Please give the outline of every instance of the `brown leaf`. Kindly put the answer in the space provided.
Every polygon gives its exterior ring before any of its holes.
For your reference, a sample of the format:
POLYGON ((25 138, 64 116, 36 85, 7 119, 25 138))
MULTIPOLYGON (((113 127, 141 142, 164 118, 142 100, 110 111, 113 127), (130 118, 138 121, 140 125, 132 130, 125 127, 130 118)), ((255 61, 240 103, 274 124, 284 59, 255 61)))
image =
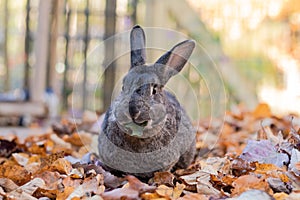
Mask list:
POLYGON ((24 199, 24 196, 22 195, 29 195, 29 196, 33 194, 37 189, 42 187, 46 184, 45 183, 42 179, 38 178, 34 178, 34 179, 19 187, 12 191, 8 193, 9 198, 18 199, 24 199))
POLYGON ((13 153, 12 156, 17 163, 22 166, 26 166, 27 162, 28 164, 29 159, 29 155, 25 153, 13 153))
POLYGON ((193 174, 182 176, 179 178, 182 180, 188 185, 196 185, 197 191, 197 192, 202 194, 218 196, 220 193, 219 191, 214 188, 210 182, 210 174, 201 170, 197 172, 196 172, 193 174))
POLYGON ((231 163, 231 169, 234 175, 239 176, 243 175, 255 170, 256 168, 256 164, 253 162, 249 162, 244 160, 240 158, 238 158, 234 159, 231 163))
POLYGON ((3 164, 0 165, 0 177, 3 177, 11 179, 14 182, 18 185, 21 185, 29 181, 31 177, 30 173, 23 167, 18 165, 14 162, 10 161, 8 161, 3 164))
POLYGON ((168 172, 155 172, 154 174, 153 181, 156 185, 160 185, 165 184, 168 186, 174 186, 174 183, 173 182, 175 177, 172 173, 168 172))
POLYGON ((56 199, 59 200, 66 200, 67 198, 75 189, 74 187, 65 187, 63 191, 64 192, 59 192, 57 195, 56 199))
POLYGON ((64 178, 62 182, 63 186, 66 188, 70 187, 75 188, 79 186, 81 184, 82 180, 80 179, 74 179, 68 176, 69 177, 64 178))
POLYGON ((258 119, 263 118, 271 117, 272 113, 271 115, 271 110, 269 106, 267 105, 269 104, 262 103, 260 104, 259 104, 253 112, 252 114, 254 118, 258 119))
POLYGON ((104 190, 100 192, 99 191, 99 185, 101 177, 102 177, 103 180, 103 175, 98 174, 98 177, 94 177, 85 179, 83 183, 74 189, 74 190, 67 198, 67 199, 80 198, 84 197, 85 196, 92 196, 93 192, 95 195, 96 193, 99 194, 103 192, 104 190))
POLYGON ((188 193, 188 194, 182 197, 178 198, 178 200, 208 200, 210 199, 208 195, 201 194, 195 193, 188 193))
POLYGON ((41 173, 36 175, 35 178, 41 178, 45 183, 46 184, 42 187, 40 188, 47 190, 57 190, 59 186, 59 185, 62 181, 62 180, 59 173, 57 172, 45 171, 41 173))
POLYGON ((185 185, 183 184, 176 183, 176 185, 173 191, 172 198, 175 199, 179 198, 183 192, 185 188, 185 185))
POLYGON ((15 141, 10 141, 2 139, 0 139, 0 157, 9 157, 12 153, 16 151, 17 147, 17 145, 15 141))
POLYGON ((114 200, 125 199, 132 200, 139 199, 139 196, 144 193, 148 192, 152 193, 155 189, 155 187, 147 185, 148 184, 143 183, 133 176, 129 176, 131 175, 125 177, 127 178, 128 182, 127 186, 122 188, 118 188, 108 192, 104 192, 101 196, 106 200, 114 200))
POLYGON ((165 185, 161 185, 156 189, 156 193, 160 196, 164 197, 168 197, 170 198, 173 194, 173 188, 169 187, 165 185))
POLYGON ((253 189, 264 190, 262 191, 270 192, 270 189, 268 183, 262 178, 260 178, 260 179, 253 175, 244 175, 242 176, 241 176, 236 180, 232 183, 232 185, 234 188, 232 192, 232 196, 235 196, 240 194, 248 190, 253 189))
POLYGON ((63 120, 59 123, 54 123, 52 126, 53 131, 57 134, 59 135, 63 135, 65 134, 69 135, 73 133, 76 129, 76 124, 72 123, 71 121, 67 120, 63 119, 65 120, 63 120))
POLYGON ((155 200, 160 198, 160 196, 156 193, 145 193, 141 195, 141 198, 144 200, 155 200))
POLYGON ((6 192, 9 192, 14 190, 18 188, 19 186, 14 183, 11 179, 5 178, 0 178, 0 186, 5 189, 6 192))
POLYGON ((280 178, 276 178, 271 177, 267 178, 267 181, 269 185, 275 193, 276 192, 281 192, 290 193, 292 190, 292 188, 290 184, 283 182, 280 178))

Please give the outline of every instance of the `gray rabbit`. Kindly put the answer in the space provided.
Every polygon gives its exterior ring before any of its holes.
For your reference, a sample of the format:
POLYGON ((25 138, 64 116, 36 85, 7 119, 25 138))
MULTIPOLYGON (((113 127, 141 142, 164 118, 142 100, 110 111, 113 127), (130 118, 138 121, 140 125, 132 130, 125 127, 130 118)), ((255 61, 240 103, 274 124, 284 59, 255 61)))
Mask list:
POLYGON ((195 131, 186 113, 173 94, 163 89, 165 85, 170 78, 182 70, 193 50, 195 46, 194 42, 190 40, 183 41, 175 46, 158 59, 156 63, 150 65, 146 65, 145 35, 143 29, 137 25, 131 30, 130 38, 131 52, 131 67, 127 75, 124 77, 122 91, 114 101, 105 115, 98 141, 99 157, 105 167, 113 171, 120 172, 127 174, 132 174, 142 178, 150 178, 157 171, 163 171, 181 168, 186 168, 193 160, 195 152, 195 131))

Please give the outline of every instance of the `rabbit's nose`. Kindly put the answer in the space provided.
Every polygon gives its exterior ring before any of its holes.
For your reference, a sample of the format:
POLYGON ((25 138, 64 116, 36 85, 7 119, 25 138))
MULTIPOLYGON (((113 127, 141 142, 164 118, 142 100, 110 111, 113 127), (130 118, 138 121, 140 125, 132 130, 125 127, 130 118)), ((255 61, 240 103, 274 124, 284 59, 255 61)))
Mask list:
POLYGON ((129 103, 129 111, 130 117, 134 120, 138 118, 140 114, 140 112, 138 108, 134 105, 131 105, 131 103, 129 103))

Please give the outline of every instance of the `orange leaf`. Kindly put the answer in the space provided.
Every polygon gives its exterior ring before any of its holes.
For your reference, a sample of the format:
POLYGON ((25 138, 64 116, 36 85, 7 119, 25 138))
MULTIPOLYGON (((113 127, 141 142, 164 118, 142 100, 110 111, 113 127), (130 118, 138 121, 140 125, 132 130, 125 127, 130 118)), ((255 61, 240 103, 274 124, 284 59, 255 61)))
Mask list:
POLYGON ((258 119, 259 118, 264 118, 271 117, 272 113, 271 115, 271 110, 269 106, 267 105, 269 104, 262 103, 260 104, 259 104, 253 112, 252 114, 254 118, 258 119))

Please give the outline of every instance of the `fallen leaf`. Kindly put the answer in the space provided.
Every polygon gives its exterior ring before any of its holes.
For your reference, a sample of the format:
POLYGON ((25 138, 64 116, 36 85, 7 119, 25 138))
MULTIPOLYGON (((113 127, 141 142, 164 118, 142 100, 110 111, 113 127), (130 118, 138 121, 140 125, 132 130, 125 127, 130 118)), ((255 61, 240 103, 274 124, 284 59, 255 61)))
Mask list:
POLYGON ((267 105, 269 104, 262 103, 260 104, 259 104, 253 112, 252 114, 254 118, 258 119, 260 118, 264 118, 271 117, 272 113, 271 115, 271 110, 269 106, 267 105))
POLYGON ((153 182, 157 185, 161 185, 166 184, 168 186, 174 186, 174 183, 173 182, 175 177, 172 173, 168 172, 156 172, 154 173, 153 182))
POLYGON ((83 168, 79 168, 75 169, 71 169, 71 170, 68 175, 72 178, 76 179, 80 179, 84 177, 84 172, 83 168))
POLYGON ((228 159, 224 157, 225 158, 215 157, 210 157, 204 161, 200 162, 201 168, 202 171, 217 175, 219 173, 217 172, 228 173, 230 169, 230 163, 228 159))
POLYGON ((276 166, 281 167, 285 164, 289 162, 289 159, 287 154, 277 152, 277 151, 273 145, 269 140, 260 140, 262 141, 249 140, 246 147, 245 148, 240 156, 240 158, 249 162, 254 162, 256 161, 260 163, 268 163, 278 165, 276 166))
POLYGON ((173 194, 173 188, 169 187, 165 185, 161 185, 157 187, 156 192, 159 196, 166 197, 171 197, 173 194))
POLYGON ((0 184, 1 188, 4 188, 6 192, 9 192, 14 190, 18 188, 19 186, 14 183, 11 179, 5 178, 0 178, 0 184))
POLYGON ((144 183, 143 183, 133 176, 129 176, 131 175, 125 177, 128 181, 128 187, 118 188, 108 192, 104 192, 104 193, 100 195, 102 196, 104 200, 114 200, 125 199, 132 200, 139 199, 139 196, 144 193, 149 192, 154 192, 155 188, 154 186, 150 186, 144 183))
POLYGON ((58 158, 54 163, 50 165, 51 170, 57 171, 64 174, 70 174, 71 170, 72 172, 72 167, 71 163, 66 160, 67 159, 62 158, 58 158))
POLYGON ((284 200, 288 199, 289 195, 283 192, 279 192, 281 193, 276 193, 272 196, 276 199, 274 200, 284 200))
POLYGON ((59 200, 66 200, 67 198, 75 189, 74 187, 65 187, 63 191, 64 192, 59 192, 57 195, 56 199, 59 200))
POLYGON ((31 178, 31 174, 23 167, 19 165, 15 162, 11 161, 6 161, 6 162, 0 165, 0 177, 3 177, 11 179, 14 182, 18 185, 21 185, 27 183, 31 178))
POLYGON ((269 174, 273 171, 279 172, 283 171, 282 169, 277 166, 273 164, 263 163, 255 163, 256 167, 255 171, 254 172, 254 173, 261 174, 269 174))
POLYGON ((60 147, 68 149, 72 149, 72 147, 70 143, 66 142, 62 139, 60 138, 55 134, 51 134, 50 137, 51 140, 55 143, 56 147, 56 148, 60 147))
POLYGON ((269 185, 275 193, 276 192, 284 192, 288 194, 292 191, 292 186, 290 184, 283 182, 280 178, 276 178, 271 177, 267 178, 267 181, 269 185))
POLYGON ((185 185, 183 184, 176 183, 176 185, 173 191, 172 198, 175 199, 179 198, 183 192, 185 188, 185 185))
POLYGON ((267 182, 263 179, 257 178, 256 176, 252 175, 243 175, 236 179, 232 184, 232 185, 234 188, 231 195, 234 196, 239 195, 246 191, 253 189, 257 189, 269 192, 270 190, 270 188, 267 182))
POLYGON ((62 181, 63 186, 66 188, 75 188, 79 186, 81 184, 82 180, 80 179, 74 179, 68 176, 69 177, 64 178, 62 181))
POLYGON ((213 186, 210 181, 210 174, 206 173, 208 174, 203 174, 199 177, 197 179, 197 192, 202 194, 215 196, 219 196, 221 193, 220 191, 213 187, 213 186))
POLYGON ((13 153, 12 156, 17 163, 22 166, 26 166, 27 162, 28 164, 29 159, 29 155, 25 153, 13 153))
POLYGON ((300 176, 300 171, 298 167, 298 163, 300 162, 300 151, 296 149, 293 149, 292 152, 290 162, 289 167, 288 167, 290 171, 294 172, 297 176, 300 176))
POLYGON ((210 173, 205 172, 201 170, 189 175, 181 176, 180 179, 184 181, 187 185, 195 185, 198 193, 209 195, 218 196, 220 193, 221 192, 214 188, 210 182, 210 173))
POLYGON ((150 193, 146 192, 148 193, 143 193, 141 196, 142 199, 145 200, 155 200, 160 198, 160 196, 156 193, 150 193))
MULTIPOLYGON (((99 193, 98 188, 99 188, 100 178, 94 177, 93 178, 85 179, 83 183, 74 189, 74 191, 65 199, 70 200, 71 200, 75 198, 89 197, 92 196, 92 193, 99 193)), ((101 176, 100 174, 97 176, 101 176)))
POLYGON ((270 195, 263 191, 259 190, 251 190, 244 192, 240 195, 237 197, 227 199, 230 200, 247 200, 251 199, 255 198, 253 199, 266 200, 273 200, 273 199, 270 195))
POLYGON ((232 173, 236 176, 240 176, 246 174, 255 170, 256 168, 256 166, 255 162, 249 162, 240 158, 238 158, 234 159, 231 163, 231 167, 232 173))
POLYGON ((39 178, 43 180, 45 183, 46 184, 42 187, 39 187, 45 190, 57 190, 59 186, 62 182, 62 179, 59 173, 57 172, 45 171, 41 173, 36 175, 35 178, 39 178))
POLYGON ((189 193, 184 196, 177 199, 179 200, 208 200, 210 199, 208 195, 201 194, 195 193, 189 193))
POLYGON ((12 153, 16 151, 17 147, 17 145, 15 141, 10 141, 2 139, 0 139, 0 157, 9 157, 12 153))
POLYGON ((20 199, 24 199, 24 195, 29 196, 30 196, 39 188, 43 187, 45 184, 45 182, 40 178, 34 178, 34 179, 19 187, 12 191, 8 193, 8 197, 11 198, 20 199))

